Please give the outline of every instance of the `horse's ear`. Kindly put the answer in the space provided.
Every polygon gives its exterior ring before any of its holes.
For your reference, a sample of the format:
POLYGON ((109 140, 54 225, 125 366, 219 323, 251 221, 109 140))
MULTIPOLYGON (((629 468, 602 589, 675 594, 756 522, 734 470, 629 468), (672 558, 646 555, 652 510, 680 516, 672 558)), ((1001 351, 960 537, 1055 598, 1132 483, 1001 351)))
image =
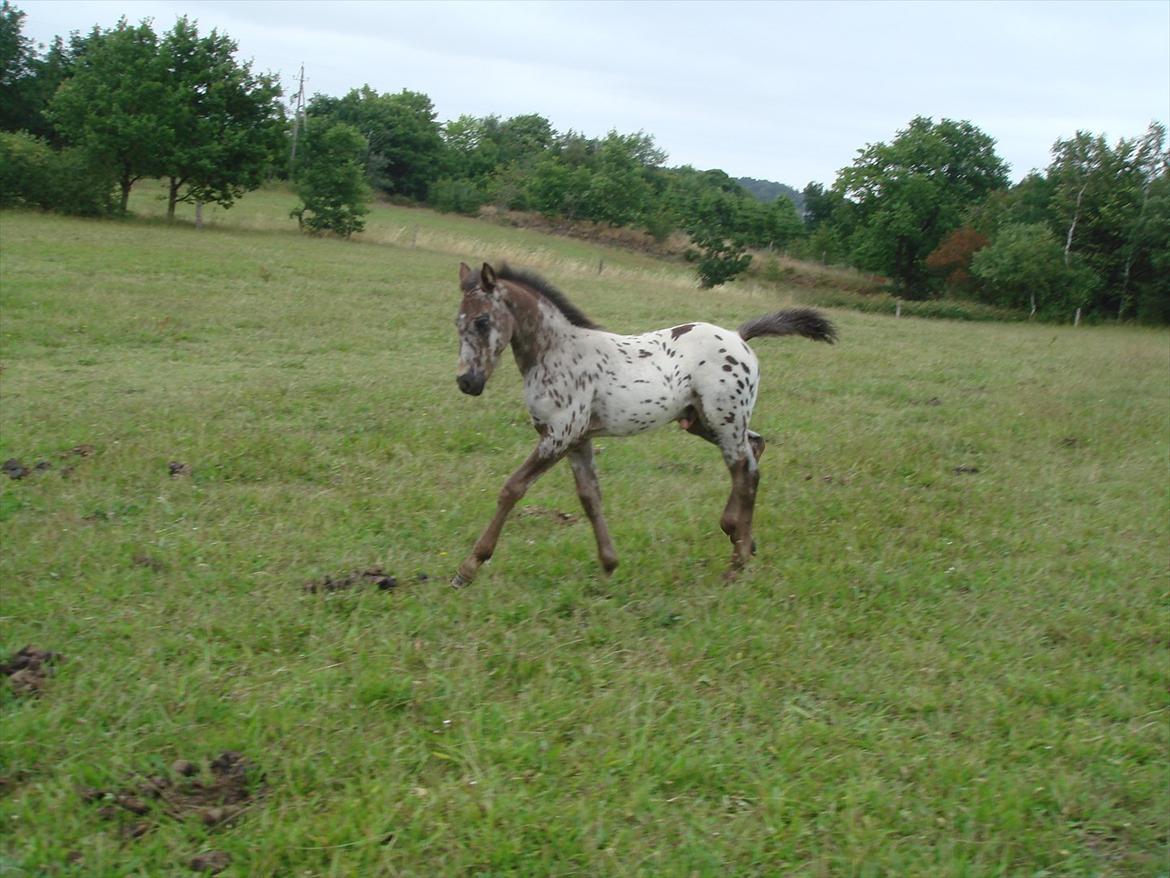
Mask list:
POLYGON ((490 292, 495 288, 497 281, 495 272, 491 266, 485 262, 482 267, 481 274, 481 287, 486 292, 490 292))
POLYGON ((472 275, 472 269, 465 263, 461 261, 459 269, 459 278, 461 287, 466 287, 468 278, 472 275))

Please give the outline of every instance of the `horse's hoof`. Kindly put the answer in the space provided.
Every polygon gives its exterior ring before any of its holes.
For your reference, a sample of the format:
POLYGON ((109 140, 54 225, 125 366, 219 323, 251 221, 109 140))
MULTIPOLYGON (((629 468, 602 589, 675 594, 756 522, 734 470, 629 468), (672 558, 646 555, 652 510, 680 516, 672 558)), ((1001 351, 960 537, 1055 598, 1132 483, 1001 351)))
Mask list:
POLYGON ((754 537, 751 544, 751 555, 754 556, 757 554, 757 545, 754 537))
POLYGON ((463 576, 464 575, 458 572, 452 577, 450 584, 453 589, 461 589, 471 584, 472 580, 463 576))

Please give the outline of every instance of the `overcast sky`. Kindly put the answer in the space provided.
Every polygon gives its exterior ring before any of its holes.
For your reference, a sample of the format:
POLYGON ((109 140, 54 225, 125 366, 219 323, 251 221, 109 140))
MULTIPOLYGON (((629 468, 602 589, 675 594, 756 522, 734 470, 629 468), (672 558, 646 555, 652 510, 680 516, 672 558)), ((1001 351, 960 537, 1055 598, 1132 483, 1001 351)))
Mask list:
POLYGON ((25 34, 40 43, 75 30, 151 18, 160 34, 182 14, 230 35, 257 70, 279 73, 289 97, 303 61, 308 93, 339 95, 366 83, 381 92, 420 91, 432 98, 440 123, 462 115, 541 113, 560 131, 573 129, 591 136, 645 130, 669 155, 668 164, 723 169, 732 175, 775 180, 801 189, 809 180, 829 184, 867 143, 891 140, 915 115, 968 120, 994 138, 1015 179, 1048 164, 1051 145, 1081 129, 1117 138, 1141 136, 1152 120, 1170 120, 1170 0, 1142 2, 859 2, 325 2, 14 0, 25 13, 25 34))

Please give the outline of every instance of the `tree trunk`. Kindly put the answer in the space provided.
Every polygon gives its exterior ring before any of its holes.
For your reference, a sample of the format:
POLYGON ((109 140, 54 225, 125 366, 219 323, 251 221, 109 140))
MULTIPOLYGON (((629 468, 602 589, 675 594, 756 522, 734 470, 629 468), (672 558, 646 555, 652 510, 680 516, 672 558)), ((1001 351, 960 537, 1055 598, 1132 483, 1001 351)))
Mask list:
POLYGON ((168 198, 167 219, 167 223, 173 223, 174 219, 179 188, 181 187, 182 181, 178 180, 174 177, 170 177, 168 198))
POLYGON ((203 205, 203 201, 196 201, 195 208, 195 223, 196 229, 202 229, 203 225, 203 216, 202 218, 203 205))
POLYGON ((128 172, 123 174, 120 180, 121 196, 121 212, 124 216, 128 211, 128 203, 134 179, 128 172))
POLYGON ((1074 233, 1079 217, 1079 213, 1082 200, 1087 184, 1086 182, 1081 188, 1078 193, 1073 218, 1068 230, 1064 252, 1064 258, 1065 266, 1068 267, 1070 262, 1070 254, 1074 233))

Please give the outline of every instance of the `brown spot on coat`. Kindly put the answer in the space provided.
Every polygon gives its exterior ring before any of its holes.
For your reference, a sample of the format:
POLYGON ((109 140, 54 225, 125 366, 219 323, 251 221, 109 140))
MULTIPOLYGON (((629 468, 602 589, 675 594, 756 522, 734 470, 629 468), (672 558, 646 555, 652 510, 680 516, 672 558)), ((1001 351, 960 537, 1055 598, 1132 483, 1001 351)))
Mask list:
POLYGON ((691 323, 674 327, 671 331, 672 340, 677 340, 682 335, 690 331, 694 328, 695 324, 691 323))

